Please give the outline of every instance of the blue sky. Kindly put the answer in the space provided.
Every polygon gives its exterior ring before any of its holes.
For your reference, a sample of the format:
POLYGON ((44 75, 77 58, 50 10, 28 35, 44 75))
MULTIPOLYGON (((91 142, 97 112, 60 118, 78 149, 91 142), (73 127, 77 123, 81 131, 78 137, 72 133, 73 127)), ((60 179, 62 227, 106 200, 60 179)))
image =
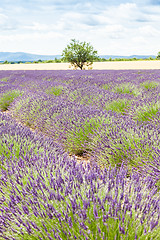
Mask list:
POLYGON ((117 55, 148 54, 156 55, 160 50, 160 0, 116 0, 87 0, 15 0, 0 0, 0 52, 4 51, 13 52, 25 52, 39 54, 61 54, 63 50, 72 38, 82 41, 90 42, 99 54, 117 55))

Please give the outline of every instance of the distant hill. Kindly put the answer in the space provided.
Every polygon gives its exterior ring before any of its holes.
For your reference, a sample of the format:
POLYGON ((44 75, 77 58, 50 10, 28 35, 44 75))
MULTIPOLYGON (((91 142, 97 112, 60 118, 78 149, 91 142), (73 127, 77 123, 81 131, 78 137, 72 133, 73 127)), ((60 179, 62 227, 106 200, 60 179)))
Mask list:
POLYGON ((13 61, 15 62, 20 61, 25 62, 30 61, 47 60, 54 60, 56 58, 58 59, 62 56, 60 55, 40 55, 27 53, 21 52, 0 52, 0 61, 13 61))
MULTIPOLYGON (((60 59, 61 57, 61 55, 40 55, 27 53, 21 52, 0 52, 0 62, 8 61, 11 62, 11 61, 16 62, 20 61, 25 62, 30 61, 47 60, 54 60, 55 58, 60 59)), ((125 59, 134 58, 141 59, 150 58, 148 57, 156 58, 156 56, 152 55, 137 55, 125 56, 107 55, 99 55, 100 58, 104 58, 106 59, 113 58, 111 59, 120 58, 127 58, 125 59)))
POLYGON ((124 58, 127 59, 131 59, 129 58, 133 59, 132 58, 142 59, 146 59, 150 57, 155 58, 157 57, 154 55, 137 55, 123 56, 117 55, 119 56, 113 55, 100 55, 100 58, 110 59, 108 58, 117 59, 115 58, 120 59, 124 58))

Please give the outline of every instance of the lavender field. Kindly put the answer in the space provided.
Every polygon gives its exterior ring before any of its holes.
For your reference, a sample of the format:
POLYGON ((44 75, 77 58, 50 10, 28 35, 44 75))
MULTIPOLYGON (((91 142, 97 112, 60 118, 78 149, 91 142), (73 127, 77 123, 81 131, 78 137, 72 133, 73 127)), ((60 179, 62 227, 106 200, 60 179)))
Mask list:
POLYGON ((76 239, 95 240, 106 239, 111 240, 160 239, 160 110, 160 70, 91 70, 83 71, 61 70, 49 71, 31 70, 24 71, 0 71, 0 239, 28 240, 33 239, 76 239), (83 160, 87 159, 89 163, 77 162, 77 156, 83 160))

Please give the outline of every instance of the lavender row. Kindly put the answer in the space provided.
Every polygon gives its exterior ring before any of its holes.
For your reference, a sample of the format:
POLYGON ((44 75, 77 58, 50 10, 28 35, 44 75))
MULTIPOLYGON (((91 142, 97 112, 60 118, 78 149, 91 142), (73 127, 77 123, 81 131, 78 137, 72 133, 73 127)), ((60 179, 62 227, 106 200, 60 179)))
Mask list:
POLYGON ((14 122, 14 120, 4 114, 0 114, 0 137, 1 141, 0 168, 0 238, 17 240, 21 239, 89 239, 159 239, 160 225, 159 226, 160 208, 160 198, 156 180, 150 176, 142 176, 136 172, 128 175, 124 162, 120 169, 116 167, 102 170, 96 163, 86 165, 78 164, 74 158, 72 159, 64 152, 60 145, 57 145, 52 139, 32 131, 28 128, 14 122), (18 154, 15 150, 19 149, 18 154))
POLYGON ((148 166, 148 162, 155 162, 158 167, 159 158, 159 152, 160 100, 160 71, 146 71, 63 71, 19 71, 15 72, 11 71, 2 72, 2 79, 4 95, 8 91, 18 90, 22 92, 9 107, 12 117, 32 128, 38 130, 62 144, 65 150, 73 154, 94 156, 97 162, 102 165, 114 164, 121 164, 124 160, 129 167, 139 167, 143 164, 148 166))
POLYGON ((77 155, 82 155, 86 154, 95 156, 101 164, 110 164, 121 163, 124 159, 130 166, 136 166, 145 161, 155 160, 158 163, 159 147, 160 103, 160 71, 156 70, 149 70, 145 71, 63 71, 19 71, 15 72, 11 71, 2 72, 1 83, 4 92, 16 90, 20 91, 24 94, 16 98, 9 108, 13 117, 30 127, 38 130, 60 142, 63 146, 65 150, 77 155))

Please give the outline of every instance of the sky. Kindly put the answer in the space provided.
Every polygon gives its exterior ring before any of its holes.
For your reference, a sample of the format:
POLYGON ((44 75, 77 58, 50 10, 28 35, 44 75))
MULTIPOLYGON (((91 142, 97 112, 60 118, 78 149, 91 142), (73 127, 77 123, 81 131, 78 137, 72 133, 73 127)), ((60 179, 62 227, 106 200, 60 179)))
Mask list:
POLYGON ((14 0, 0 0, 0 52, 23 52, 48 55, 61 54, 65 47, 70 43, 71 39, 75 39, 81 42, 85 41, 90 43, 98 53, 98 55, 121 55, 125 56, 134 55, 157 55, 160 50, 160 0, 87 0, 14 0))

